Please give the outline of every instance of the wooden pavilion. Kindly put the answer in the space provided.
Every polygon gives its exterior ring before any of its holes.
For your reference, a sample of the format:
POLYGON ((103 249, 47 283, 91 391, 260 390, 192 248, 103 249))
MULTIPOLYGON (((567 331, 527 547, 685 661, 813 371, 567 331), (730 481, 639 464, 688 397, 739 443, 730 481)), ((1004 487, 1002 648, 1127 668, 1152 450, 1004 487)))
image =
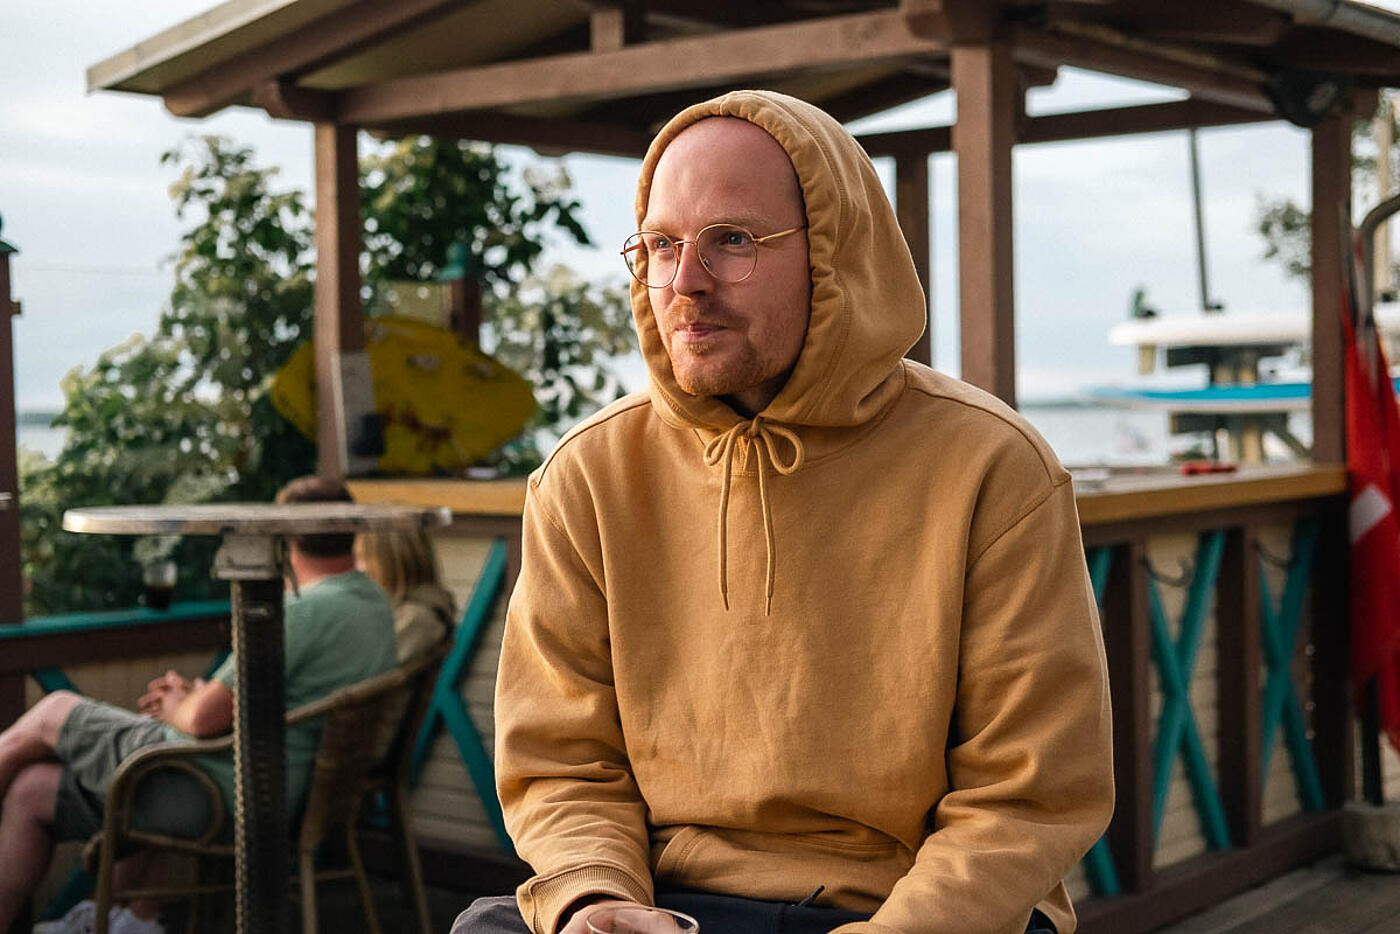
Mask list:
MULTIPOLYGON (((343 369, 362 343, 356 136, 424 134, 523 144, 547 153, 586 152, 640 156, 657 126, 682 106, 737 86, 759 86, 796 94, 849 121, 950 88, 958 92, 955 124, 864 136, 869 153, 895 162, 897 210, 919 274, 929 284, 929 154, 956 152, 962 376, 1015 404, 1012 158, 1016 145, 1285 119, 1312 131, 1313 464, 1201 479, 1145 479, 1080 493, 1080 512, 1113 672, 1119 806, 1112 826, 1075 880, 1085 931, 1124 934, 1152 929, 1338 847, 1341 804, 1355 796, 1356 746, 1347 690, 1343 343, 1339 321, 1349 220, 1352 124, 1374 108, 1377 88, 1400 85, 1400 16, 1347 0, 500 0, 230 0, 90 68, 88 88, 157 95, 176 116, 201 117, 235 105, 314 125, 318 248, 315 320, 322 471, 346 473, 343 369), (1185 100, 1034 118, 1023 112, 1026 88, 1052 83, 1064 65, 1178 87, 1185 100)), ((497 535, 518 555, 519 485, 385 480, 357 484, 360 496, 449 505, 459 518, 443 555, 464 555, 464 589, 497 535)), ((440 802, 425 818, 429 872, 445 879, 489 864, 443 812, 466 806, 440 802)), ((489 746, 489 651, 463 687, 489 746)), ((499 638, 499 609, 484 637, 499 638)), ((491 801, 475 802, 491 826, 491 801)), ((928 361, 927 336, 912 356, 928 361)))

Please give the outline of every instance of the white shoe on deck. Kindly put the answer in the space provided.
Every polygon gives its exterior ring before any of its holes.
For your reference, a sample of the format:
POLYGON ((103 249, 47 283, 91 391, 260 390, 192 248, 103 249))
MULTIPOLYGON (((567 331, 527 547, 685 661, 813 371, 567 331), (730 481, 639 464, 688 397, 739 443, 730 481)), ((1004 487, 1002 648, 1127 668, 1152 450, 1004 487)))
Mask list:
POLYGON ((142 919, 136 916, 126 907, 114 909, 109 918, 109 934, 165 934, 165 929, 157 919, 142 919))
MULTIPOLYGON (((35 924, 31 934, 93 934, 95 927, 95 904, 90 900, 83 900, 76 904, 61 919, 35 924)), ((136 917, 126 907, 114 907, 109 914, 109 934, 165 934, 164 928, 157 919, 147 920, 136 917)))
POLYGON ((92 934, 95 928, 95 904, 90 900, 82 900, 73 906, 62 918, 37 924, 32 929, 33 934, 92 934))

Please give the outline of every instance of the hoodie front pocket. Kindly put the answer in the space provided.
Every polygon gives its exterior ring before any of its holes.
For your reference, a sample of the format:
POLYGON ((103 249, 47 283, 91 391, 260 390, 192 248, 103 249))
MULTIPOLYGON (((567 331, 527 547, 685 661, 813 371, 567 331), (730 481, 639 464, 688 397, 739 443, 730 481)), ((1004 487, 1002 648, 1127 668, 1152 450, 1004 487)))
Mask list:
POLYGON ((700 828, 694 825, 687 825, 680 828, 674 836, 665 844, 656 858, 652 873, 658 878, 673 874, 681 867, 685 858, 700 834, 700 828))

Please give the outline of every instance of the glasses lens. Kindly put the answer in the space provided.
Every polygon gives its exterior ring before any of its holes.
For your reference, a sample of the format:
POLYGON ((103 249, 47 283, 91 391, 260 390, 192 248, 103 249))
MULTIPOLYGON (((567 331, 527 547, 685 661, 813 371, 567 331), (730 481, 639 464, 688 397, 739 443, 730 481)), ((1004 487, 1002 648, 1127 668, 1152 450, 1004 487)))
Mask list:
POLYGON ((752 235, 745 229, 730 225, 714 225, 701 231, 696 244, 701 261, 716 279, 728 282, 737 282, 747 278, 753 271, 756 263, 757 249, 752 235))
POLYGON ((624 244, 623 255, 631 272, 637 279, 650 287, 664 287, 674 279, 678 254, 677 244, 665 235, 648 231, 642 231, 632 235, 624 244))

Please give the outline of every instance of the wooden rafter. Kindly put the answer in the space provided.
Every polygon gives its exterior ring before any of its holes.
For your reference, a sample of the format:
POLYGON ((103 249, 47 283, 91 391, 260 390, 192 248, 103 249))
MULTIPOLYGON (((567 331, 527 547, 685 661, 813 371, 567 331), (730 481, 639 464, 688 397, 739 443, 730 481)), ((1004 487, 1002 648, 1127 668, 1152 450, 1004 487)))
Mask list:
MULTIPOLYGON (((1037 143, 1106 137, 1214 126, 1221 126, 1270 121, 1276 118, 1258 111, 1192 99, 1180 101, 1023 118, 1018 128, 1017 140, 1021 143, 1037 143)), ((891 156, 917 152, 932 153, 949 151, 951 147, 951 128, 945 126, 913 130, 866 134, 856 137, 871 156, 891 156)))
POLYGON ((644 9, 640 0, 616 0, 608 3, 596 3, 590 17, 590 40, 592 50, 596 52, 613 51, 641 41, 645 37, 646 27, 644 9))
POLYGON ((1025 143, 1063 141, 1216 126, 1263 122, 1275 119, 1270 113, 1188 98, 1183 101, 1040 116, 1024 120, 1019 132, 1019 141, 1025 143))
POLYGON ((316 122, 333 122, 338 102, 334 93, 298 87, 288 81, 268 80, 254 87, 251 101, 275 119, 305 120, 316 122))
POLYGON ((1359 76, 1372 75, 1383 76, 1394 70, 1400 55, 1396 50, 1375 42, 1338 32, 1310 34, 1305 39, 1297 34, 1280 42, 1267 53, 1272 64, 1317 71, 1330 71, 1359 76))
POLYGON ((391 4, 379 0, 362 1, 309 24, 270 43, 218 65, 169 89, 163 95, 166 108, 177 117, 204 117, 243 97, 251 90, 271 80, 292 78, 327 62, 351 54, 367 45, 445 14, 461 6, 462 0, 396 0, 391 4))
POLYGON ((427 76, 403 78, 345 92, 338 117, 341 122, 359 124, 384 123, 411 117, 462 112, 536 102, 615 99, 635 94, 662 92, 781 73, 945 53, 944 42, 914 35, 898 11, 830 17, 818 20, 726 32, 717 35, 652 42, 608 52, 566 54, 543 59, 478 66, 427 76))
POLYGON ((644 155, 651 141, 651 134, 625 126, 606 123, 525 117, 496 113, 468 113, 421 118, 390 124, 364 127, 374 136, 397 137, 420 134, 441 137, 477 140, 528 146, 542 153, 554 154, 579 151, 597 154, 639 158, 644 155))
POLYGON ((1125 41, 1114 44, 1103 36, 1069 35, 1019 25, 1013 31, 1017 61, 1049 67, 1068 65, 1181 88, 1200 98, 1239 107, 1272 113, 1272 104, 1261 88, 1263 73, 1242 65, 1222 68, 1219 62, 1212 68, 1205 56, 1195 56, 1196 61, 1187 61, 1170 47, 1144 42, 1125 41))
POLYGON ((1129 30, 1134 34, 1146 38, 1199 45, 1212 42, 1221 42, 1231 45, 1266 46, 1276 42, 1292 27, 1289 18, 1275 11, 1246 2, 1226 0, 1210 3, 1164 3, 1159 0, 1091 5, 1079 3, 1052 3, 1049 18, 1056 20, 1091 22, 1129 30))
POLYGON ((888 109, 948 89, 951 80, 945 75, 940 78, 923 74, 898 73, 886 79, 819 101, 820 106, 839 121, 846 122, 883 111, 888 109))

